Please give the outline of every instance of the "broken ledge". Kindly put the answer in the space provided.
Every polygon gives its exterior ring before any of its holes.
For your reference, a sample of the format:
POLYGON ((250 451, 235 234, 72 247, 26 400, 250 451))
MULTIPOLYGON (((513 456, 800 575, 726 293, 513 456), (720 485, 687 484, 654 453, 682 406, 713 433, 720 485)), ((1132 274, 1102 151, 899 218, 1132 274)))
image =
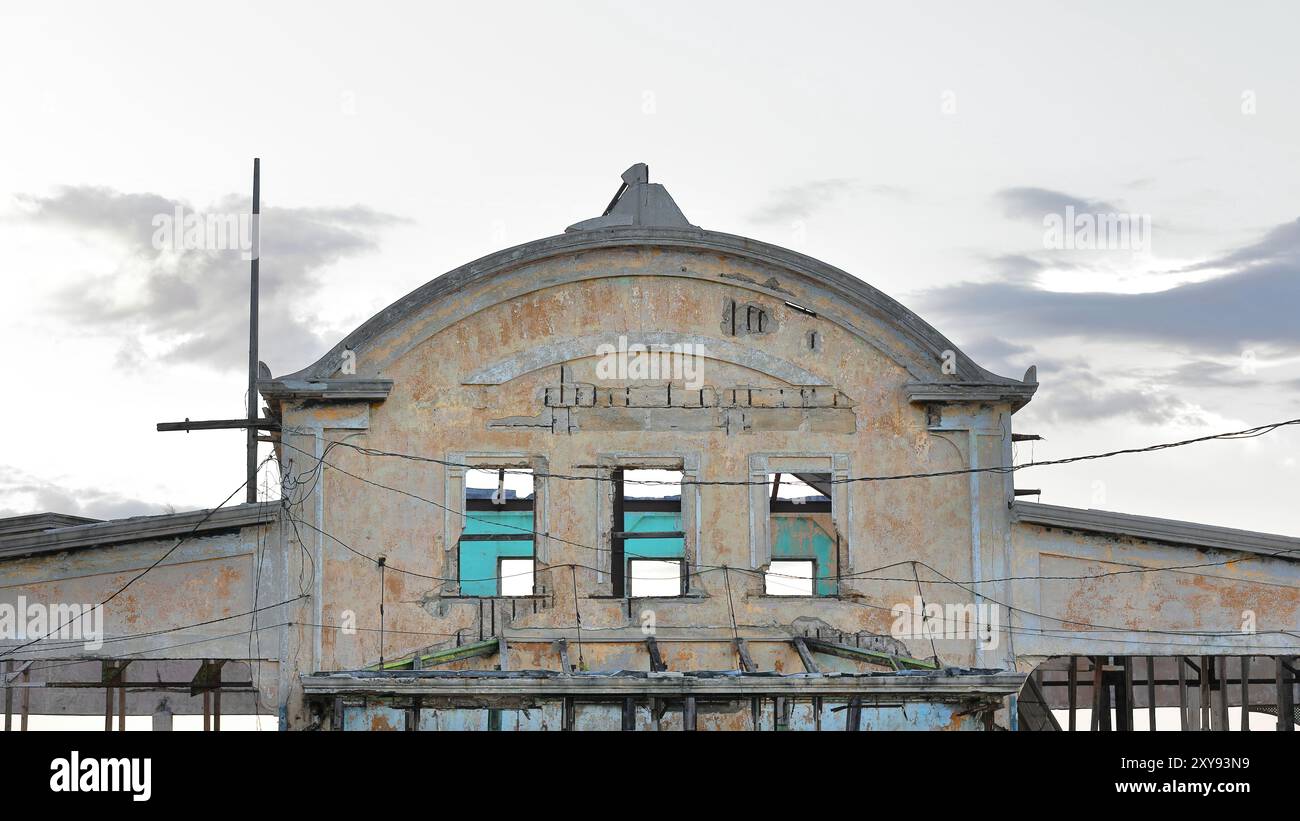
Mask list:
POLYGON ((258 390, 267 401, 304 400, 357 401, 385 401, 394 386, 393 379, 354 377, 338 377, 334 378, 306 379, 284 378, 258 380, 256 384, 258 390))

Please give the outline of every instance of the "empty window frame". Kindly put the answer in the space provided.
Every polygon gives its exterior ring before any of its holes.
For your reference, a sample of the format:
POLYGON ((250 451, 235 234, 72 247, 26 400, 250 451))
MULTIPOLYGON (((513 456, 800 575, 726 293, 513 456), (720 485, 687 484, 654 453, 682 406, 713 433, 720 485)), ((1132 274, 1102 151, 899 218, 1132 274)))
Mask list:
POLYGON ((834 522, 831 494, 831 473, 772 473, 768 475, 769 497, 769 532, 771 559, 765 578, 765 592, 769 595, 837 595, 841 543, 834 522))
POLYGON ((769 565, 769 569, 765 574, 765 591, 766 595, 809 596, 814 595, 815 588, 816 562, 812 560, 795 559, 791 560, 774 559, 769 565))
POLYGON ((520 468, 476 468, 465 471, 464 521, 459 546, 459 579, 461 596, 528 596, 534 593, 535 541, 534 507, 535 497, 532 470, 520 468))
POLYGON ((689 587, 682 520, 682 470, 617 468, 613 473, 613 529, 611 535, 612 594, 616 596, 657 597, 685 595, 689 587))

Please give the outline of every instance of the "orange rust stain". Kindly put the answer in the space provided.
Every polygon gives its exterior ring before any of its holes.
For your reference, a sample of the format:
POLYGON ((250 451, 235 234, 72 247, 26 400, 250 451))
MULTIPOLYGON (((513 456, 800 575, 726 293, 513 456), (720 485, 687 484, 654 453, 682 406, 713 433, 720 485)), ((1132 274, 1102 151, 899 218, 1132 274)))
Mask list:
POLYGON ((231 596, 231 589, 238 576, 237 571, 233 567, 226 565, 219 570, 215 582, 216 594, 215 599, 222 601, 228 600, 231 596))
POLYGON ((370 726, 370 731, 395 731, 397 728, 392 725, 384 715, 375 715, 371 717, 370 726))
POLYGON ((964 721, 966 717, 961 715, 959 711, 953 714, 947 723, 942 729, 942 731, 959 731, 963 729, 964 721))

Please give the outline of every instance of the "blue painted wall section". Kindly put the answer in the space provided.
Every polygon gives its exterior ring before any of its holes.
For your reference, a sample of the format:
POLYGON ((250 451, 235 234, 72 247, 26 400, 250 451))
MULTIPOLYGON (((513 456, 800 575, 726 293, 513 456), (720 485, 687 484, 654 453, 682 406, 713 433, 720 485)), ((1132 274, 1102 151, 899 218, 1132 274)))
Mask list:
POLYGON ((835 595, 837 591, 835 575, 835 540, 815 518, 791 514, 774 513, 771 518, 773 531, 772 542, 772 559, 810 559, 815 562, 816 588, 817 595, 826 596, 835 595))
MULTIPOLYGON (((534 547, 532 541, 461 541, 460 546, 460 580, 461 594, 468 596, 495 596, 498 592, 498 558, 533 557, 534 547)), ((467 514, 463 532, 467 534, 498 534, 515 536, 524 535, 533 530, 533 511, 475 511, 467 514)))

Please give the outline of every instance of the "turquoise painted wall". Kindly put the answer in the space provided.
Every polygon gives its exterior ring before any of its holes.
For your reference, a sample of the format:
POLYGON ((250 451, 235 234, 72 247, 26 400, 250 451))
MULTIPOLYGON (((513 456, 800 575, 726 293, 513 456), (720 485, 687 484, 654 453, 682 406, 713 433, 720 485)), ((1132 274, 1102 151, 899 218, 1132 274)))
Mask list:
MULTIPOLYGON (((461 594, 468 596, 496 596, 498 589, 498 558, 532 557, 534 545, 531 541, 462 541, 460 545, 460 580, 461 594)), ((467 534, 487 534, 526 535, 533 530, 533 513, 529 511, 473 511, 466 514, 463 532, 467 534)))
POLYGON ((835 542, 814 519, 789 516, 774 516, 772 520, 774 533, 772 548, 772 559, 814 559, 815 565, 817 595, 836 595, 835 567, 835 542))
MULTIPOLYGON (((629 558, 682 558, 684 554, 684 539, 680 538, 632 539, 625 542, 625 555, 629 558)), ((682 529, 681 513, 659 512, 624 512, 624 532, 647 532, 678 531, 682 529)))

